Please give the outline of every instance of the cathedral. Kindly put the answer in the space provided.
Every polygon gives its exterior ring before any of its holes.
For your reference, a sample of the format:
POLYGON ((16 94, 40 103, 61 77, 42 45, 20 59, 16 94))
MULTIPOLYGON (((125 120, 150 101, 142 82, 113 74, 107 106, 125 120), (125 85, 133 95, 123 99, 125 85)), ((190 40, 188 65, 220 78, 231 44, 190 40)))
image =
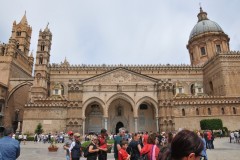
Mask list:
POLYGON ((206 12, 200 7, 197 22, 190 34, 186 47, 188 51, 191 64, 187 65, 156 64, 144 65, 71 65, 66 59, 60 63, 51 63, 50 59, 52 40, 52 34, 48 26, 39 31, 36 57, 29 51, 32 31, 25 14, 19 23, 13 22, 11 37, 7 43, 0 43, 0 125, 13 126, 16 131, 27 133, 33 133, 37 125, 41 123, 46 133, 72 130, 84 134, 90 132, 99 132, 101 128, 105 128, 110 132, 116 133, 120 127, 124 127, 131 132, 144 131, 172 131, 184 128, 193 130, 200 129, 200 120, 217 118, 223 120, 223 126, 231 130, 240 129, 240 83, 240 52, 230 50, 229 42, 230 38, 217 23, 209 19, 206 12))

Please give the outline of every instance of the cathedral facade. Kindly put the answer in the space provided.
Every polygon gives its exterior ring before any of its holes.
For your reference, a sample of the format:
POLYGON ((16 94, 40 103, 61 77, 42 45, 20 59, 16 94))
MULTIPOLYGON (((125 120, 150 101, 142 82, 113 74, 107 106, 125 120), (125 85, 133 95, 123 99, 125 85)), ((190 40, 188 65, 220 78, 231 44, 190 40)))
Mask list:
POLYGON ((145 65, 72 65, 66 60, 58 64, 50 63, 50 59, 52 39, 52 34, 48 26, 39 32, 37 51, 34 64, 33 54, 29 52, 32 29, 29 25, 25 14, 19 23, 13 22, 12 33, 9 42, 0 44, 0 125, 13 126, 17 131, 33 133, 38 123, 42 124, 45 132, 65 131, 70 130, 77 131, 83 134, 89 132, 99 132, 101 128, 105 128, 110 132, 116 132, 121 127, 127 128, 130 132, 143 131, 172 131, 181 128, 200 129, 200 120, 216 118, 222 119, 224 126, 231 130, 240 128, 240 85, 240 52, 230 51, 229 43, 230 39, 218 24, 207 17, 207 13, 200 8, 197 23, 191 31, 187 47, 191 61, 191 65, 163 65, 159 64, 145 65), (32 75, 33 67, 35 73, 32 75))

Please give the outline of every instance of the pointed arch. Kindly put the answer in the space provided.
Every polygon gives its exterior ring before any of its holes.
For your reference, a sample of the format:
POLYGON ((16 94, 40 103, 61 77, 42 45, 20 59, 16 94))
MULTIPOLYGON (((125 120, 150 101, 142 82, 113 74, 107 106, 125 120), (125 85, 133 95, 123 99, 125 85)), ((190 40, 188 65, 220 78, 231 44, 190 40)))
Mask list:
POLYGON ((25 85, 33 86, 31 85, 34 85, 30 82, 25 82, 21 83, 14 87, 10 92, 7 99, 7 104, 9 100, 13 93, 20 88, 25 85))
POLYGON ((137 112, 140 106, 143 102, 150 102, 153 106, 155 110, 156 114, 155 117, 158 117, 158 104, 153 98, 146 96, 141 98, 137 101, 136 105, 137 109, 136 107, 136 112, 134 116, 137 116, 137 112))
POLYGON ((82 113, 82 117, 85 118, 86 118, 85 115, 86 108, 87 108, 89 104, 96 102, 100 104, 103 109, 104 115, 106 113, 105 109, 105 105, 104 101, 97 97, 93 97, 88 99, 84 102, 83 101, 82 113))
POLYGON ((134 108, 135 104, 134 100, 128 95, 123 93, 118 93, 116 94, 115 94, 108 99, 106 103, 107 107, 106 110, 108 111, 109 108, 111 103, 115 100, 118 99, 122 99, 130 103, 134 111, 135 109, 134 108))

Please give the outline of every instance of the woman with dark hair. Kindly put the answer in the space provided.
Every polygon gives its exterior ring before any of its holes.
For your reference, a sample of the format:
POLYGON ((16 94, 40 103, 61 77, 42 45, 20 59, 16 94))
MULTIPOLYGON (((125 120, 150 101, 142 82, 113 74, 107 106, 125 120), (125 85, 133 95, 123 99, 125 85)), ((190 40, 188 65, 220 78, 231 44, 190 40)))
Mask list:
POLYGON ((133 135, 133 139, 129 144, 127 150, 127 151, 131 156, 130 160, 138 160, 138 159, 140 156, 141 147, 139 139, 140 139, 140 134, 138 133, 134 133, 133 135))
POLYGON ((200 160, 204 157, 201 155, 202 149, 203 151, 204 145, 202 139, 195 133, 191 131, 187 130, 181 130, 173 139, 171 145, 171 150, 166 151, 161 159, 162 160, 200 160))
POLYGON ((143 146, 143 147, 140 152, 140 156, 141 155, 147 154, 148 155, 148 159, 152 160, 156 160, 158 156, 160 150, 155 143, 156 139, 156 133, 153 133, 149 135, 147 142, 147 144, 143 146))

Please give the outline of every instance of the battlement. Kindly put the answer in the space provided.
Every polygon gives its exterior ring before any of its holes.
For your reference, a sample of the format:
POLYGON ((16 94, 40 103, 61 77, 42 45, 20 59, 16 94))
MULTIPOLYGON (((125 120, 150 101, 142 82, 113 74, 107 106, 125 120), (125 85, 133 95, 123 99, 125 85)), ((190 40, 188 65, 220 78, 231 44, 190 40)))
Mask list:
POLYGON ((211 105, 218 104, 233 104, 238 103, 240 102, 240 98, 236 97, 232 97, 216 96, 211 96, 203 95, 201 96, 186 96, 174 97, 173 103, 175 104, 173 105, 194 105, 194 104, 198 105, 202 105, 211 104, 211 105))
POLYGON ((54 63, 49 66, 51 70, 98 70, 96 69, 104 70, 109 71, 107 70, 112 70, 118 68, 123 68, 131 70, 194 70, 198 71, 202 70, 202 67, 200 66, 194 66, 183 64, 174 65, 166 64, 147 64, 143 65, 137 64, 117 64, 113 65, 99 64, 90 64, 72 65, 69 64, 67 66, 66 63, 56 64, 58 63, 54 63))

